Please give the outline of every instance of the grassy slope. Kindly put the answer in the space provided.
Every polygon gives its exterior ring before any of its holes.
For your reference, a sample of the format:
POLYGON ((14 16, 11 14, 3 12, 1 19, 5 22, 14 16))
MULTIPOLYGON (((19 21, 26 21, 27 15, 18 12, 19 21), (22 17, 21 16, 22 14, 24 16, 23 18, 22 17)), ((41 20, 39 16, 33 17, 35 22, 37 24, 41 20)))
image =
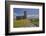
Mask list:
POLYGON ((26 19, 22 19, 20 20, 14 20, 14 27, 20 27, 25 26, 30 23, 32 22, 26 19))
POLYGON ((14 20, 14 27, 23 27, 30 23, 37 25, 39 24, 39 19, 32 19, 30 20, 26 19, 22 19, 20 20, 14 20))

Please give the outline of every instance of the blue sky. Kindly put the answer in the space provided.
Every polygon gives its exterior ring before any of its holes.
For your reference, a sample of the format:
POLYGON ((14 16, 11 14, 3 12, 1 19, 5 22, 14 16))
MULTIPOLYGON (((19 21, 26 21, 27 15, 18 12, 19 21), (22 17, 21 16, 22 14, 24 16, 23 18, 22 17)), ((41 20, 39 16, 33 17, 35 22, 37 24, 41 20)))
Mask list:
POLYGON ((27 13, 27 17, 37 16, 38 18, 39 13, 39 9, 35 9, 31 8, 32 9, 26 8, 14 8, 13 11, 15 16, 23 16, 24 15, 24 11, 28 12, 27 13))

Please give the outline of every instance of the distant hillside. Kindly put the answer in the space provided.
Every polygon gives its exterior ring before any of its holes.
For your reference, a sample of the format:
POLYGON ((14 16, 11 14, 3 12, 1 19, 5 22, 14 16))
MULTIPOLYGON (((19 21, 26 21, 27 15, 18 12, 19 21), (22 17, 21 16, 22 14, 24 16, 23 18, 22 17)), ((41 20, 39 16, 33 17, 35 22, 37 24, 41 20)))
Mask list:
MULTIPOLYGON (((32 15, 28 16, 25 18, 30 19, 34 18, 38 19, 39 17, 39 15, 32 15)), ((14 19, 23 19, 26 17, 23 16, 14 16, 14 19)))

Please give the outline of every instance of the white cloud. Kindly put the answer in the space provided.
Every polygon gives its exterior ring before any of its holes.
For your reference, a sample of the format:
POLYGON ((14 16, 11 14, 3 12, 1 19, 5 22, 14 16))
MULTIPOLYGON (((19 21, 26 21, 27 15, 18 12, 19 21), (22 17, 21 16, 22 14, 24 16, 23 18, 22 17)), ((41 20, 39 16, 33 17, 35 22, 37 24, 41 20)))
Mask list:
POLYGON ((39 15, 27 15, 27 18, 39 18, 39 15))
POLYGON ((38 16, 40 15, 27 15, 27 17, 38 16))

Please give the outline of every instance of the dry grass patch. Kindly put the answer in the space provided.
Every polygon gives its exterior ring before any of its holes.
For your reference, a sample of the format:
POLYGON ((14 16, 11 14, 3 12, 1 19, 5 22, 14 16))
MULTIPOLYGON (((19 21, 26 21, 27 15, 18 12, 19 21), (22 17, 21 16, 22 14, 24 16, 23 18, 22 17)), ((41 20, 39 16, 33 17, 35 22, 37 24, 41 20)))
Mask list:
POLYGON ((30 23, 31 23, 31 21, 27 19, 23 19, 19 20, 14 20, 14 27, 23 27, 30 23))

